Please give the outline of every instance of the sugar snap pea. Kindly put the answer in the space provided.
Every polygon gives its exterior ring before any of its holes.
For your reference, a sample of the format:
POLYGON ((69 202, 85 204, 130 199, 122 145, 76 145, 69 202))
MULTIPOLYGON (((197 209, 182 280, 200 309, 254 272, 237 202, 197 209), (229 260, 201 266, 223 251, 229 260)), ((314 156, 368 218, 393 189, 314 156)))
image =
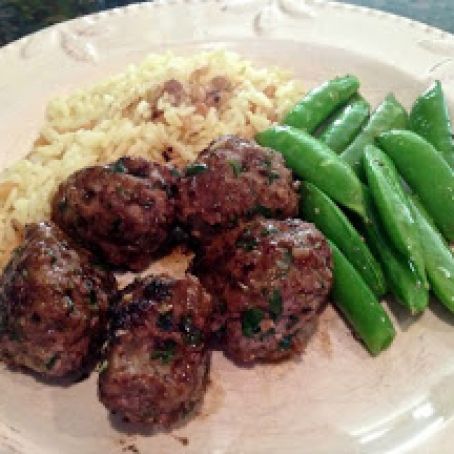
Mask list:
POLYGON ((359 97, 355 97, 349 104, 342 109, 326 127, 319 136, 319 140, 326 144, 330 148, 338 154, 342 152, 355 138, 368 118, 370 113, 370 106, 367 101, 359 97))
POLYGON ((385 99, 381 105, 374 112, 366 125, 356 138, 341 154, 342 159, 350 165, 361 178, 365 179, 362 163, 362 156, 365 146, 373 143, 376 136, 385 131, 398 128, 402 129, 406 128, 408 121, 408 116, 405 110, 391 93, 385 99))
POLYGON ((440 152, 450 167, 454 169, 454 146, 453 133, 447 105, 440 82, 436 81, 428 90, 418 97, 414 104, 410 113, 409 121, 410 129, 426 139, 430 143, 433 145, 436 150, 440 152))
POLYGON ((386 281, 380 265, 371 253, 364 240, 345 215, 328 196, 311 183, 306 182, 302 184, 300 202, 300 213, 304 219, 314 223, 342 252, 362 277, 369 287, 377 297, 383 296, 387 292, 386 281))
POLYGON ((372 292, 355 269, 340 251, 334 243, 330 242, 333 258, 334 267, 333 268, 334 279, 332 292, 335 304, 344 315, 354 330, 362 340, 372 354, 376 355, 389 346, 395 335, 395 330, 389 317, 372 292))
POLYGON ((338 108, 346 103, 357 91, 359 87, 359 80, 354 76, 348 75, 343 77, 339 77, 325 83, 320 86, 313 89, 285 116, 283 123, 294 127, 299 128, 311 133, 338 108))
POLYGON ((259 144, 279 151, 283 155, 288 166, 301 178, 314 184, 334 200, 356 212, 363 218, 367 218, 364 194, 365 189, 351 168, 344 162, 331 150, 325 145, 304 131, 288 126, 274 126, 257 134, 256 139, 259 144))
POLYGON ((393 161, 399 172, 418 197, 440 230, 448 241, 454 241, 454 172, 432 145, 414 132, 401 130, 395 130, 381 134, 377 139, 380 146, 393 161))
POLYGON ((454 257, 449 247, 418 200, 414 197, 410 197, 410 204, 420 232, 420 236, 424 239, 422 242, 424 258, 429 280, 434 293, 437 297, 449 310, 454 312, 454 257))
POLYGON ((407 196, 402 188, 400 178, 394 165, 385 153, 373 145, 366 145, 364 152, 364 164, 367 179, 372 196, 383 226, 395 248, 412 263, 415 269, 424 285, 428 286, 419 232, 410 207, 407 196))
POLYGON ((370 222, 364 225, 367 240, 370 247, 381 262, 387 280, 392 293, 400 303, 409 309, 410 313, 414 315, 424 310, 427 306, 429 302, 429 293, 427 288, 425 288, 415 270, 410 266, 409 262, 398 253, 391 245, 376 214, 370 198, 367 198, 369 211, 368 215, 370 222))

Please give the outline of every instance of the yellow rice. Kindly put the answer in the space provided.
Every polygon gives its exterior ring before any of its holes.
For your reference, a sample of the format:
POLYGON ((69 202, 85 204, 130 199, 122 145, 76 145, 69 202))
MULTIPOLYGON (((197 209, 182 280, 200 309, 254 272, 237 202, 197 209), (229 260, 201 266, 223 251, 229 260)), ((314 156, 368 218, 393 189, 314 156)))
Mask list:
POLYGON ((177 56, 171 53, 150 55, 138 65, 131 65, 122 73, 90 88, 79 91, 69 96, 56 98, 49 103, 45 121, 35 145, 28 156, 0 174, 0 266, 5 265, 11 251, 21 239, 21 227, 28 223, 48 218, 51 199, 59 183, 76 170, 88 166, 112 161, 123 155, 140 156, 162 162, 165 154, 178 166, 196 158, 198 153, 219 135, 229 133, 249 138, 279 119, 304 94, 301 82, 292 79, 288 72, 275 68, 257 68, 250 62, 231 52, 215 51, 199 53, 189 57, 177 56), (162 88, 166 81, 178 80, 186 90, 206 90, 212 80, 220 75, 231 82, 230 92, 217 107, 210 107, 200 114, 197 106, 187 100, 177 105, 162 88), (160 112, 159 120, 153 117, 152 107, 160 112))

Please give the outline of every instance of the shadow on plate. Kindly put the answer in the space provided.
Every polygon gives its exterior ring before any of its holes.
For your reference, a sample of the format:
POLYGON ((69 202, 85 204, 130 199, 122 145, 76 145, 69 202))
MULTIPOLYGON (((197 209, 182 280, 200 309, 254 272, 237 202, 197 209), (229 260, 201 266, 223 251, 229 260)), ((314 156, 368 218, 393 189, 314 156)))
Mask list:
POLYGON ((83 366, 82 370, 79 371, 64 377, 44 377, 39 373, 21 366, 7 365, 5 366, 10 372, 27 376, 32 378, 37 382, 44 385, 49 386, 63 388, 68 388, 76 384, 87 380, 93 372, 94 372, 99 361, 99 358, 93 358, 83 366))
POLYGON ((158 435, 158 434, 171 435, 173 431, 185 427, 192 419, 197 418, 201 411, 204 398, 190 412, 179 420, 179 421, 167 428, 138 423, 132 423, 125 420, 121 415, 109 413, 109 421, 112 428, 119 433, 129 436, 135 435, 146 436, 146 437, 158 435))
POLYGON ((436 299, 435 298, 431 298, 430 304, 430 308, 434 315, 435 315, 441 320, 447 324, 451 326, 454 326, 454 314, 448 310, 445 306, 436 299))
POLYGON ((411 328, 412 326, 420 320, 422 314, 412 315, 410 314, 409 310, 395 299, 389 297, 387 305, 390 311, 393 315, 401 330, 404 332, 411 328))
MULTIPOLYGON (((407 308, 402 305, 395 300, 390 300, 388 306, 391 312, 394 316, 402 331, 407 331, 414 323, 418 322, 423 315, 423 313, 411 316, 407 308)), ((436 317, 450 326, 454 327, 454 314, 450 311, 434 297, 431 297, 429 305, 429 309, 436 317)))

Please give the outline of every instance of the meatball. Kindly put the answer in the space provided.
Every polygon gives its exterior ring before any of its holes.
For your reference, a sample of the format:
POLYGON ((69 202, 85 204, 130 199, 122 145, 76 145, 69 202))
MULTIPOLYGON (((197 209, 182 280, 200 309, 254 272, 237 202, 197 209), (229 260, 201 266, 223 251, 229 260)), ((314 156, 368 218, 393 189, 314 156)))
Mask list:
POLYGON ((52 218, 64 231, 87 247, 100 254, 110 264, 136 271, 144 269, 149 263, 153 256, 163 248, 175 219, 175 208, 173 193, 176 184, 172 168, 138 158, 123 157, 111 165, 90 167, 77 171, 61 184, 52 202, 52 218))
POLYGON ((107 349, 105 369, 101 372, 99 380, 99 394, 101 402, 112 412, 120 414, 128 421, 166 427, 171 425, 187 414, 203 397, 207 382, 210 358, 205 342, 209 332, 209 319, 212 309, 210 296, 205 292, 196 278, 189 275, 182 279, 175 279, 164 275, 137 280, 123 291, 117 307, 114 312, 112 325, 114 331, 110 344, 107 349))
POLYGON ((205 255, 194 262, 194 269, 206 289, 213 295, 215 308, 213 330, 222 330, 221 342, 228 356, 241 364, 259 360, 272 361, 282 359, 302 352, 317 326, 318 315, 324 307, 332 284, 332 266, 330 249, 323 235, 312 225, 296 219, 282 221, 257 218, 230 231, 225 235, 215 237, 205 250, 205 255))
POLYGON ((177 202, 177 215, 182 224, 186 225, 195 239, 201 239, 225 228, 234 226, 239 219, 260 214, 267 217, 284 218, 295 216, 297 212, 297 197, 290 170, 285 167, 282 156, 273 150, 262 147, 253 142, 233 136, 223 136, 214 142, 200 154, 198 160, 186 168, 185 175, 179 180, 177 202))
POLYGON ((26 367, 47 377, 60 377, 80 371, 101 341, 105 333, 106 315, 110 297, 115 288, 115 279, 111 274, 91 264, 91 257, 88 253, 76 250, 58 227, 49 223, 32 224, 27 227, 23 244, 16 249, 0 280, 0 356, 7 364, 26 367))

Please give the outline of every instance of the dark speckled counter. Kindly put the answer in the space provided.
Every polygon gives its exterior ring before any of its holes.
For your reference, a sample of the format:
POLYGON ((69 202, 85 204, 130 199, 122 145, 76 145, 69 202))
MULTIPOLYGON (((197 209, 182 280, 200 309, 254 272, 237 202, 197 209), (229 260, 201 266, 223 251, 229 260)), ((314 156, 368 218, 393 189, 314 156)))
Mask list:
MULTIPOLYGON (((29 33, 33 32, 41 28, 76 16, 137 2, 133 0, 48 0, 41 2, 34 0, 0 0, 0 46, 29 33)), ((349 3, 380 9, 412 18, 454 33, 454 0, 348 0, 349 3)))
POLYGON ((411 18, 445 30, 454 33, 454 0, 349 0, 348 3, 356 4, 386 11, 411 18))

